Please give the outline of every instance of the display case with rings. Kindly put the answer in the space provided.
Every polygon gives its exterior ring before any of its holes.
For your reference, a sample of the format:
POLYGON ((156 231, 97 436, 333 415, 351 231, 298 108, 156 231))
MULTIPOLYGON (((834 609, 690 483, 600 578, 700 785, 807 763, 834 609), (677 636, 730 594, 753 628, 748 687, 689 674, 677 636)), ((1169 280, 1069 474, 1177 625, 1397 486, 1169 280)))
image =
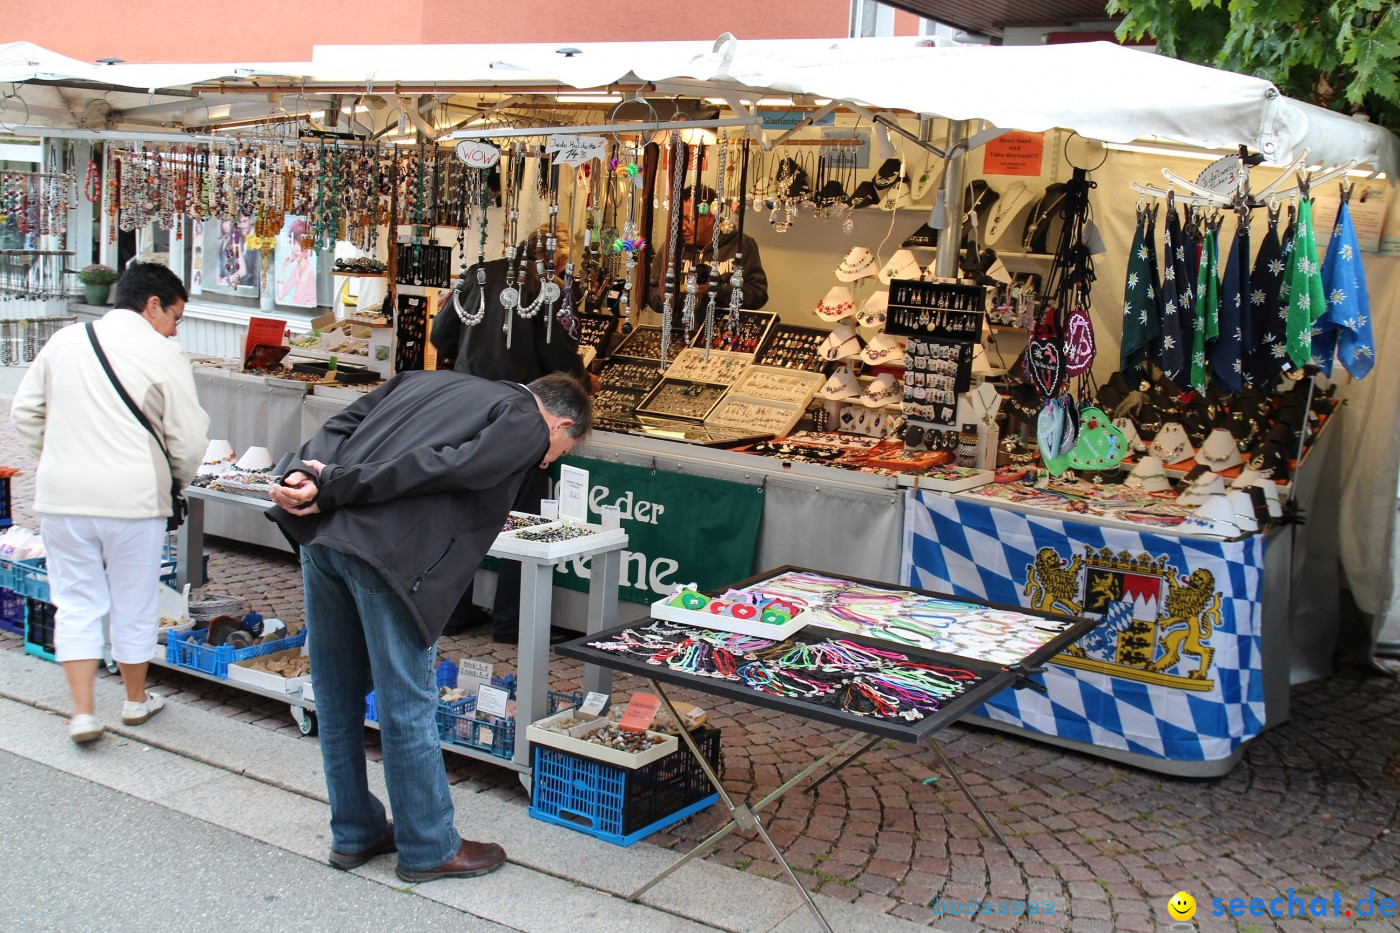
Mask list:
POLYGON ((576 313, 580 323, 579 342, 580 351, 586 347, 592 348, 598 358, 604 358, 608 356, 612 339, 616 331, 619 319, 615 316, 586 313, 576 313))
POLYGON ((745 398, 731 394, 722 401, 706 421, 706 426, 724 429, 741 429, 779 436, 787 435, 802 417, 806 409, 806 404, 796 404, 769 400, 745 398))
POLYGON ((699 348, 690 348, 681 352, 670 365, 665 374, 666 378, 676 379, 722 385, 731 385, 740 379, 752 364, 752 356, 745 354, 714 350, 708 352, 699 348))
MULTIPOLYGON (((776 313, 763 311, 739 310, 736 326, 731 330, 728 326, 728 313, 717 313, 709 342, 709 349, 746 354, 752 358, 761 348, 777 320, 776 313)), ((700 325, 692 339, 690 346, 704 350, 706 344, 704 326, 700 325)))
MULTIPOLYGON (((661 356, 661 327, 648 325, 635 327, 618 345, 612 352, 612 357, 625 357, 636 360, 647 360, 659 365, 661 356)), ((686 348, 682 331, 673 329, 667 352, 667 362, 673 361, 686 348)))
POLYGON ((637 408, 637 415, 668 420, 703 421, 710 415, 727 390, 726 386, 666 378, 649 394, 637 408))
POLYGON ((818 352, 830 331, 823 329, 780 324, 773 331, 767 343, 758 354, 758 364, 765 366, 822 373, 829 361, 818 352))

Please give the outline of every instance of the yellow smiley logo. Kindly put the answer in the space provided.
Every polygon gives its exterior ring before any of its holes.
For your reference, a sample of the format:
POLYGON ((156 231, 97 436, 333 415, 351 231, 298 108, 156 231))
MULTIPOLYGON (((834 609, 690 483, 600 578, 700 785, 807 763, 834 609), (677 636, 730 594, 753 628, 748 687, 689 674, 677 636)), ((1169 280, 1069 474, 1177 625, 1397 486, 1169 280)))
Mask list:
POLYGON ((1172 919, 1178 921, 1188 921, 1193 917, 1196 911, 1196 903, 1193 897, 1185 891, 1178 891, 1168 902, 1167 906, 1168 912, 1172 919))

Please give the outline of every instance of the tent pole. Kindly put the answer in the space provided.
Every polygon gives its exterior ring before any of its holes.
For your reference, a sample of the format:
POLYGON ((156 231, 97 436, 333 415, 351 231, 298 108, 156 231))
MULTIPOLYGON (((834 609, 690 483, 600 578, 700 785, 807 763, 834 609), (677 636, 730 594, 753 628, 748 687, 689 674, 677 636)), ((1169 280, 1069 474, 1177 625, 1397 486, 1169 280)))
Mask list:
POLYGON ((950 121, 947 148, 946 168, 943 179, 944 201, 950 223, 948 229, 940 231, 939 246, 935 260, 935 275, 947 278, 957 278, 959 274, 959 256, 963 226, 965 177, 966 173, 966 148, 964 144, 968 134, 968 121, 950 121))

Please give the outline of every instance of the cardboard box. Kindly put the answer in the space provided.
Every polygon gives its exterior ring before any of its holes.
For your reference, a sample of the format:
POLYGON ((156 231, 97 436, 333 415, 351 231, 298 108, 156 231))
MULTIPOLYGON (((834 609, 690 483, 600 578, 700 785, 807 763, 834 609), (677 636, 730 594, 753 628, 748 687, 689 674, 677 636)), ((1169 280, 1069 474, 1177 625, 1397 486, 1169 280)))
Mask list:
POLYGON ((553 723, 573 716, 573 710, 567 710, 527 726, 527 741, 567 751, 582 757, 611 764, 630 769, 634 769, 665 757, 678 750, 679 744, 677 737, 651 732, 646 733, 657 743, 651 748, 640 753, 628 753, 583 740, 582 736, 595 729, 610 725, 606 718, 592 720, 565 732, 553 731, 548 727, 553 723))
POLYGON ((238 682, 273 692, 292 693, 302 692, 303 686, 310 683, 310 675, 286 678, 261 670, 251 669, 248 665, 261 662, 265 663, 266 659, 280 659, 286 657, 296 657, 302 655, 302 649, 298 647, 229 664, 227 678, 231 681, 238 682))

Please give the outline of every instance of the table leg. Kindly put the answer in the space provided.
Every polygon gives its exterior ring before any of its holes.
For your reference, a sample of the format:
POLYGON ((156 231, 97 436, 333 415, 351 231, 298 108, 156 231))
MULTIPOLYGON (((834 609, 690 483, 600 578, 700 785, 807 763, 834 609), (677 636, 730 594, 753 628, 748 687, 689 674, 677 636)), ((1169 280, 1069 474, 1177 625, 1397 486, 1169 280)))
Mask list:
POLYGON ((824 782, 833 777, 841 770, 854 762, 862 756, 881 740, 880 736, 875 736, 859 750, 840 764, 806 787, 804 791, 809 794, 814 793, 824 782))
POLYGON ((188 513, 186 520, 178 535, 176 554, 177 560, 177 587, 182 589, 187 584, 191 587, 191 597, 199 592, 203 584, 203 547, 205 512, 205 501, 201 498, 191 496, 187 499, 188 513))
MULTIPOLYGON (((620 574, 621 550, 615 548, 604 553, 593 555, 590 562, 590 578, 586 632, 591 635, 611 627, 617 619, 618 586, 620 574)), ((611 693, 613 675, 611 669, 592 664, 585 664, 583 687, 586 692, 611 693)))
POLYGON ((1015 856, 1006 840, 998 828, 965 783, 950 761, 944 754, 935 740, 931 738, 926 741, 941 761, 991 831, 1012 856, 1014 861, 1015 856))
MULTIPOLYGON (((731 816, 730 823, 647 883, 628 896, 628 901, 635 901, 645 892, 736 827, 757 832, 771 850, 802 897, 824 933, 834 933, 817 906, 759 820, 756 812, 764 805, 779 797, 808 774, 834 757, 860 737, 853 737, 776 789, 752 808, 734 802, 687 730, 681 727, 679 736, 693 755, 716 790, 731 816)), ((652 686, 675 724, 684 722, 657 681, 650 681, 652 686)))
POLYGON ((521 580, 516 698, 516 734, 513 761, 528 770, 530 766, 529 744, 526 738, 526 727, 544 716, 547 709, 549 642, 552 608, 553 564, 521 560, 521 580))

